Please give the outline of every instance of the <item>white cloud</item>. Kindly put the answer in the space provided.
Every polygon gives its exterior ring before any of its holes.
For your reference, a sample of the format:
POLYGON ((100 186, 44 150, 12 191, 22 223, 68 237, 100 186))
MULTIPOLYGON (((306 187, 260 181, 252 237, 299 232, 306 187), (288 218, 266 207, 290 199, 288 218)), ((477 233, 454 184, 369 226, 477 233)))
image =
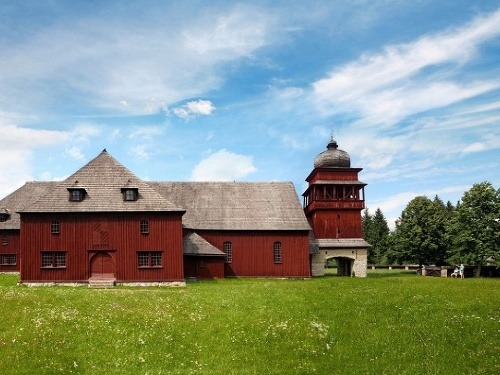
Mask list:
POLYGON ((239 179, 257 171, 257 169, 253 164, 253 160, 251 156, 247 156, 230 152, 224 149, 222 149, 202 160, 200 162, 194 169, 192 173, 191 180, 196 181, 233 181, 239 179))
POLYGON ((184 31, 182 34, 185 40, 184 44, 201 56, 213 55, 217 55, 222 59, 232 59, 236 56, 240 57, 245 56, 249 56, 255 50, 266 44, 271 19, 263 13, 250 7, 236 6, 233 11, 218 17, 214 22, 210 22, 209 26, 205 25, 184 31))
POLYGON ((140 145, 139 145, 131 147, 130 152, 133 156, 143 159, 149 159, 150 155, 147 145, 142 144, 140 145))
POLYGON ((151 113, 188 97, 198 96, 202 93, 218 87, 224 81, 227 70, 220 68, 224 64, 251 57, 256 51, 275 37, 273 21, 266 13, 250 6, 234 5, 223 10, 207 7, 199 12, 191 12, 187 18, 186 9, 168 13, 162 17, 150 14, 147 22, 136 22, 120 12, 117 16, 81 18, 74 22, 56 22, 10 44, 0 42, 0 79, 5 100, 1 110, 15 112, 19 110, 19 103, 23 103, 23 111, 51 104, 62 95, 70 102, 132 113, 151 113))
POLYGON ((312 99, 324 114, 331 114, 340 111, 353 111, 361 114, 371 124, 385 123, 390 125, 409 115, 430 109, 448 105, 500 87, 499 79, 488 82, 477 81, 466 84, 458 84, 450 80, 451 72, 449 64, 460 66, 471 60, 475 56, 477 47, 484 42, 497 37, 500 33, 500 10, 485 17, 478 17, 464 27, 429 36, 425 36, 411 43, 387 46, 382 53, 361 56, 360 59, 332 71, 327 78, 316 81, 313 85, 312 99), (425 68, 433 68, 433 73, 425 72, 425 68))
POLYGON ((34 150, 41 147, 57 145, 65 141, 69 138, 69 133, 61 131, 40 130, 21 127, 14 125, 0 123, 0 134, 2 134, 2 144, 0 148, 0 198, 11 192, 14 187, 18 187, 28 180, 33 180, 34 173, 33 172, 32 160, 34 150))
POLYGON ((465 191, 469 190, 471 186, 467 185, 459 185, 455 186, 448 186, 437 189, 429 189, 421 191, 407 191, 396 194, 384 199, 371 202, 369 208, 372 213, 378 208, 380 208, 386 218, 391 229, 395 229, 395 220, 400 217, 401 214, 411 200, 418 196, 425 196, 432 200, 437 194, 446 203, 449 199, 454 204, 459 200, 465 191))
POLYGON ((172 110, 173 113, 179 117, 186 119, 197 117, 199 115, 211 115, 215 111, 215 107, 211 101, 207 100, 198 100, 196 101, 191 101, 180 107, 177 107, 172 110))
POLYGON ((86 124, 80 124, 75 127, 72 132, 72 138, 76 143, 87 142, 94 138, 100 136, 102 133, 102 128, 94 124, 90 124, 84 123, 86 124))
POLYGON ((164 129, 163 127, 155 126, 144 126, 140 127, 134 127, 129 134, 129 139, 139 139, 143 141, 152 141, 162 134, 164 134, 164 129))
POLYGON ((84 160, 85 158, 82 152, 81 151, 80 147, 74 146, 66 150, 66 153, 70 156, 77 160, 84 160))

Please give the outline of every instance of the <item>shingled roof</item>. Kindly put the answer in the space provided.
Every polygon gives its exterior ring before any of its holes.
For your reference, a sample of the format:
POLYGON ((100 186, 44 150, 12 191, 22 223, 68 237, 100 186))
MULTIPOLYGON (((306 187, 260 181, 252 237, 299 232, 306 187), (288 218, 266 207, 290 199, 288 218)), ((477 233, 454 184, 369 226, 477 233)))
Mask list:
POLYGON ((28 206, 17 211, 22 212, 102 212, 164 212, 169 211, 184 212, 184 209, 174 204, 137 177, 110 155, 104 149, 99 155, 65 180, 61 182, 50 191, 41 195, 39 199, 28 206), (122 189, 131 186, 138 190, 138 199, 131 201, 124 200, 122 189), (85 190, 85 199, 78 202, 70 201, 69 194, 70 189, 85 190))
POLYGON ((260 182, 256 183, 246 182, 150 182, 149 184, 158 191, 166 198, 179 206, 186 208, 187 212, 183 217, 183 224, 185 228, 204 230, 311 230, 293 185, 291 182, 260 182))
POLYGON ((28 206, 55 187, 59 182, 53 182, 28 182, 24 185, 0 201, 0 209, 7 209, 10 215, 6 222, 0 222, 0 229, 20 229, 20 215, 16 212, 28 206))
POLYGON ((225 256, 225 253, 220 250, 216 247, 211 244, 196 233, 190 233, 184 237, 183 242, 183 253, 187 255, 198 256, 225 256))

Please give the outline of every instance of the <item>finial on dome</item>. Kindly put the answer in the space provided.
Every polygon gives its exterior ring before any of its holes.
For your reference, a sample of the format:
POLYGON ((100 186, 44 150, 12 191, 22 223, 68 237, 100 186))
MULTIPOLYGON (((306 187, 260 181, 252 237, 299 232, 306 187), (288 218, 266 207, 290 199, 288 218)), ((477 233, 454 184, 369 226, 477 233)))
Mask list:
POLYGON ((338 144, 333 138, 333 133, 331 139, 327 146, 327 150, 324 151, 317 156, 314 161, 314 168, 350 168, 350 158, 348 153, 342 150, 338 149, 338 144))
POLYGON ((337 142, 333 139, 333 134, 331 138, 331 139, 327 146, 327 149, 337 149, 338 147, 338 146, 337 142))

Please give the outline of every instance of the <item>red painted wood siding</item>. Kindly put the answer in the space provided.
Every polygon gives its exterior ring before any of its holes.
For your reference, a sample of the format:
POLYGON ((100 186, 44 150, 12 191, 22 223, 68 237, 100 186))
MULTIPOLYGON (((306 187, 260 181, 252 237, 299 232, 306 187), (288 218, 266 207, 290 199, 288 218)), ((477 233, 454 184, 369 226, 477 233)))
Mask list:
POLYGON ((362 227, 360 210, 322 210, 316 211, 309 215, 309 219, 311 226, 314 230, 315 237, 319 239, 328 238, 362 238, 362 227))
POLYGON ((309 236, 308 231, 198 231, 196 232, 213 245, 222 250, 224 242, 230 241, 232 245, 232 263, 225 263, 225 276, 251 276, 274 277, 310 277, 309 246, 309 236), (282 242, 282 263, 274 264, 273 247, 275 242, 282 242))
POLYGON ((184 271, 186 279, 192 277, 199 279, 203 279, 224 278, 224 262, 223 258, 219 257, 213 257, 185 256, 184 261, 184 271))
POLYGON ((20 237, 19 230, 4 229, 0 231, 0 254, 15 254, 17 259, 16 265, 0 265, 0 271, 7 272, 18 272, 20 268, 20 259, 19 255, 20 241, 20 237), (7 245, 3 245, 3 238, 6 234, 7 238, 7 245))
POLYGON ((183 280, 182 227, 182 216, 177 213, 115 213, 99 214, 95 213, 77 214, 67 213, 63 214, 22 214, 21 227, 21 282, 34 281, 87 281, 90 275, 90 258, 98 251, 108 250, 115 263, 115 277, 117 281, 172 281, 183 280), (41 267, 41 251, 66 251, 66 269, 47 269, 41 267), (137 251, 162 251, 162 268, 138 268, 137 251), (149 220, 149 235, 140 234, 140 220, 149 220), (60 234, 51 234, 51 223, 54 219, 60 221, 60 234))

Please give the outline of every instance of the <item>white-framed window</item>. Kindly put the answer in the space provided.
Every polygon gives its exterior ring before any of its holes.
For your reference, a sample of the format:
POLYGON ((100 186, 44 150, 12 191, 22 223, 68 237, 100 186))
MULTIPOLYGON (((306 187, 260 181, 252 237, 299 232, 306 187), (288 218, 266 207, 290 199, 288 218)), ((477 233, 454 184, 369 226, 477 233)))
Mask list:
POLYGON ((141 220, 140 223, 140 233, 143 234, 149 234, 149 224, 148 220, 141 220))
POLYGON ((157 268, 162 267, 162 252, 160 251, 138 251, 137 253, 138 265, 139 268, 157 268))
POLYGON ((51 222, 51 234, 59 234, 60 232, 60 222, 56 220, 55 220, 51 222))
POLYGON ((232 243, 229 241, 227 241, 223 243, 223 251, 225 254, 225 263, 231 263, 232 261, 232 243))
POLYGON ((277 264, 281 264, 282 262, 282 243, 277 241, 278 242, 274 242, 273 247, 273 255, 274 263, 277 264))
POLYGON ((42 266, 41 264, 42 268, 65 268, 66 266, 66 252, 58 251, 43 251, 41 254, 42 266))
POLYGON ((13 266, 17 264, 17 255, 15 254, 2 254, 0 257, 0 265, 5 266, 13 266))

